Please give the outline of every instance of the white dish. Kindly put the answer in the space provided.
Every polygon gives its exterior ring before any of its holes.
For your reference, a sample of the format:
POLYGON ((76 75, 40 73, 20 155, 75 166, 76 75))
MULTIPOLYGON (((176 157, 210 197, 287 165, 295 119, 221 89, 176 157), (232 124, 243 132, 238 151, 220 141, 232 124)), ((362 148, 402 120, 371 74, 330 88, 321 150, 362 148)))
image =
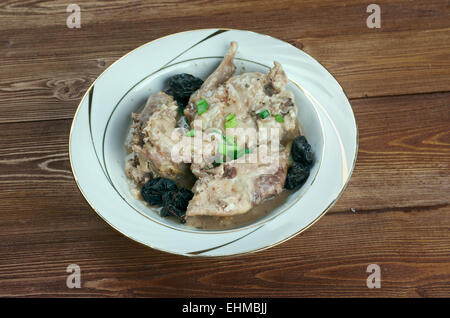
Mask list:
POLYGON ((285 42, 255 32, 221 29, 205 29, 174 34, 148 43, 132 51, 110 66, 92 85, 81 101, 73 120, 70 138, 70 157, 73 173, 80 190, 95 211, 115 229, 132 239, 159 250, 190 256, 224 256, 254 252, 284 241, 303 231, 316 221, 335 203, 347 184, 354 166, 357 150, 357 128, 351 107, 340 86, 330 74, 316 61, 305 53, 285 42), (254 223, 235 229, 220 231, 201 230, 187 227, 160 216, 140 201, 131 196, 128 182, 124 172, 125 149, 124 143, 130 123, 130 114, 142 105, 149 95, 163 88, 163 81, 173 74, 185 72, 204 78, 216 67, 225 53, 231 41, 239 42, 239 47, 235 60, 238 72, 259 71, 266 73, 275 60, 281 63, 290 80, 289 87, 295 94, 301 126, 316 155, 316 162, 305 185, 290 196, 284 204, 254 223))

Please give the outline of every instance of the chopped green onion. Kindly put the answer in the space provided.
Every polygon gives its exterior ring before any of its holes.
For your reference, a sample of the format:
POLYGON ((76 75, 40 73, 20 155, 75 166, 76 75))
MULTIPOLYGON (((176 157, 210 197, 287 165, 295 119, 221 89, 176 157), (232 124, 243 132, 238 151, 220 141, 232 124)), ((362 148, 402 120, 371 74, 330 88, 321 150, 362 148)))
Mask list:
POLYGON ((264 119, 268 117, 269 115, 270 117, 270 112, 266 109, 265 109, 259 113, 257 114, 261 117, 260 118, 264 119))
POLYGON ((236 137, 231 135, 226 135, 228 136, 223 136, 223 139, 227 144, 231 145, 235 145, 236 143, 236 137))
POLYGON ((238 122, 236 118, 234 118, 228 121, 226 121, 225 126, 228 130, 228 128, 233 128, 237 126, 238 124, 238 122))
POLYGON ((234 150, 234 159, 238 159, 243 156, 250 153, 252 151, 248 148, 240 148, 240 147, 234 150))
POLYGON ((195 130, 191 130, 185 135, 189 137, 194 137, 195 135, 195 130))
POLYGON ((230 121, 234 119, 235 118, 235 114, 233 113, 231 113, 226 116, 226 121, 230 121))
POLYGON ((275 119, 277 122, 282 123, 284 122, 284 118, 279 114, 277 114, 276 116, 275 114, 275 119))
POLYGON ((217 152, 223 159, 216 160, 214 165, 216 166, 221 163, 231 159, 231 160, 235 160, 241 157, 246 154, 250 153, 252 151, 248 148, 242 147, 237 144, 237 140, 235 136, 228 135, 226 136, 222 135, 223 142, 220 142, 218 146, 217 152))
POLYGON ((225 127, 228 128, 233 128, 237 126, 238 124, 238 122, 236 118, 234 113, 231 113, 226 116, 226 120, 225 127))
POLYGON ((219 145, 218 152, 221 154, 225 155, 229 153, 239 149, 238 145, 236 144, 228 144, 222 143, 224 144, 219 145))
POLYGON ((225 143, 221 143, 218 145, 218 149, 217 150, 220 155, 223 155, 227 153, 227 145, 225 143))
POLYGON ((200 115, 208 110, 209 105, 205 99, 204 98, 199 101, 196 102, 197 110, 199 115, 200 115))
POLYGON ((241 157, 245 154, 245 149, 241 148, 237 149, 235 149, 234 152, 234 158, 235 160, 241 157))
POLYGON ((224 142, 224 143, 219 144, 217 152, 221 155, 223 156, 223 162, 228 161, 226 160, 234 155, 234 157, 236 156, 235 153, 241 148, 235 143, 228 143, 224 142))

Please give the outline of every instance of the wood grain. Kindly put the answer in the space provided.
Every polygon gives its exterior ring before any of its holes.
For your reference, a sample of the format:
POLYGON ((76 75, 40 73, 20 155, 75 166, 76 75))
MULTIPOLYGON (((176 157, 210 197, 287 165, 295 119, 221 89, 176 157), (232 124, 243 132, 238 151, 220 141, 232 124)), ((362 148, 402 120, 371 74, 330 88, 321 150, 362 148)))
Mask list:
POLYGON ((335 207, 341 209, 349 206, 357 209, 384 209, 388 204, 390 208, 400 207, 431 206, 449 202, 449 197, 444 193, 450 193, 450 93, 445 93, 429 94, 361 99, 352 101, 359 130, 359 148, 357 161, 354 173, 347 189, 335 207))
POLYGON ((360 148, 358 162, 350 184, 336 206, 308 231, 277 247, 252 255, 235 258, 208 260, 178 257, 149 249, 124 237, 111 228, 95 214, 79 193, 71 176, 67 153, 67 142, 70 120, 0 124, 0 211, 9 211, 1 215, 0 242, 0 296, 22 295, 143 296, 322 296, 447 296, 450 291, 449 259, 450 201, 448 197, 450 173, 450 151, 448 105, 450 93, 408 96, 371 98, 352 101, 360 130, 360 148), (73 263, 81 265, 84 287, 78 291, 65 288, 66 266, 73 263), (366 289, 366 266, 372 262, 382 266, 383 284, 381 290, 366 289))
POLYGON ((450 0, 381 0, 377 2, 382 7, 382 29, 368 29, 365 25, 367 4, 357 0, 296 1, 292 0, 224 1, 76 1, 81 6, 82 28, 77 30, 65 27, 67 1, 22 1, 4 0, 0 5, 0 296, 141 296, 308 297, 318 296, 413 297, 450 297, 450 81, 450 0), (257 31, 288 41, 313 56, 335 76, 351 100, 359 128, 359 148, 357 164, 347 189, 334 207, 315 225, 300 235, 276 247, 248 256, 219 259, 193 259, 168 254, 148 248, 122 236, 98 217, 79 193, 71 173, 68 157, 68 137, 72 116, 81 97, 97 76, 122 55, 142 44, 165 35, 190 29, 224 27, 257 31), (366 267, 374 262, 382 268, 382 289, 366 288, 366 267), (74 263, 80 265, 82 272, 82 289, 66 288, 67 266, 74 263))
MULTIPOLYGON (((59 213, 67 216, 51 218, 50 224, 37 222, 31 234, 23 223, 10 237, 16 243, 10 247, 2 243, 3 256, 9 263, 0 265, 1 296, 9 296, 19 294, 29 296, 43 295, 124 296, 255 296, 333 296, 444 296, 448 295, 450 280, 448 273, 448 240, 440 234, 450 231, 449 208, 442 207, 426 211, 408 211, 402 210, 386 213, 336 213, 327 215, 314 227, 279 247, 243 257, 227 259, 191 259, 170 255, 147 248, 129 240, 109 228, 98 218, 74 209, 60 209, 59 213), (65 286, 65 267, 72 262, 81 265, 84 286, 79 290, 68 290, 65 286), (368 289, 365 284, 367 266, 374 262, 382 267, 382 288, 378 290, 368 289), (82 223, 84 227, 74 228, 72 222, 82 223)), ((34 218, 30 212, 25 218, 34 218)))
POLYGON ((434 92, 450 90, 450 51, 448 38, 450 33, 450 2, 441 0, 424 2, 404 0, 379 2, 383 8, 382 29, 367 29, 365 22, 367 16, 366 7, 358 1, 317 1, 312 6, 310 1, 278 1, 275 9, 269 2, 257 2, 233 1, 224 3, 205 1, 198 1, 182 3, 168 2, 99 1, 92 4, 81 2, 82 29, 68 29, 65 24, 67 15, 65 11, 66 3, 62 1, 23 2, 3 1, 0 5, 0 55, 3 61, 0 65, 0 91, 3 97, 0 103, 0 122, 9 122, 71 118, 81 97, 92 82, 106 67, 126 53, 144 43, 169 34, 190 29, 220 26, 241 29, 248 29, 268 34, 290 42, 310 54, 330 70, 336 77, 350 98, 434 92), (238 10, 238 15, 229 14, 230 10, 238 10), (183 11, 181 16, 176 9, 181 6, 183 11), (204 8, 201 13, 198 9, 199 5, 204 8))

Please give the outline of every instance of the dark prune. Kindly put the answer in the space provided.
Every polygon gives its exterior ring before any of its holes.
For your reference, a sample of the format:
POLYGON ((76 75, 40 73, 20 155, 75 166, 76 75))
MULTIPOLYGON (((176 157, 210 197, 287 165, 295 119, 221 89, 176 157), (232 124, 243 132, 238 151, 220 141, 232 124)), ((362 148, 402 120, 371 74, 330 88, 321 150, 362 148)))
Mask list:
POLYGON ((169 205, 171 200, 172 200, 172 195, 177 191, 168 191, 170 192, 166 192, 162 194, 162 201, 161 205, 164 206, 169 205))
POLYGON ((186 223, 186 220, 184 216, 186 211, 184 211, 180 210, 173 206, 165 206, 161 209, 160 214, 162 217, 173 216, 177 218, 182 224, 186 223))
POLYGON ((296 190, 300 188, 306 181, 310 174, 310 170, 312 165, 314 161, 314 156, 310 145, 304 136, 301 136, 294 139, 292 144, 291 151, 292 158, 294 162, 288 169, 286 180, 284 185, 286 189, 292 190, 296 190))
POLYGON ((173 202, 171 203, 178 208, 183 210, 186 211, 189 202, 193 197, 193 193, 189 190, 184 188, 180 188, 175 194, 172 198, 173 202))
POLYGON ((176 191, 166 192, 168 193, 163 194, 162 200, 163 202, 163 206, 168 207, 174 207, 178 210, 184 214, 186 210, 190 200, 192 199, 193 195, 193 194, 190 190, 183 188, 181 188, 176 191))
POLYGON ((162 205, 162 195, 167 192, 177 190, 177 187, 174 181, 164 178, 156 178, 149 181, 142 186, 141 193, 145 201, 152 205, 162 205))
POLYGON ((160 213, 161 217, 172 216, 178 218, 181 223, 185 223, 184 214, 185 216, 189 202, 192 198, 193 194, 190 190, 183 188, 178 188, 175 182, 169 179, 163 178, 156 178, 147 182, 141 189, 141 193, 145 201, 152 205, 162 206, 160 213))
POLYGON ((304 184, 310 173, 310 169, 309 166, 305 166, 304 164, 298 162, 294 162, 293 165, 288 168, 287 176, 286 179, 285 184, 285 188, 291 190, 296 190, 298 189, 304 184))
POLYGON ((184 215, 186 211, 179 209, 172 205, 166 205, 168 206, 163 206, 160 212, 160 214, 162 217, 173 216, 180 217, 184 215))
POLYGON ((295 162, 302 163, 308 166, 312 164, 314 160, 314 156, 310 145, 304 136, 301 136, 294 139, 292 144, 291 153, 292 157, 295 162))
POLYGON ((187 73, 183 73, 179 74, 173 76, 168 79, 168 87, 165 91, 168 95, 172 95, 177 102, 180 108, 184 108, 188 102, 190 97, 194 92, 200 88, 204 81, 192 75, 187 73))
POLYGON ((167 192, 162 195, 163 207, 160 212, 160 215, 164 217, 169 216, 173 216, 177 218, 182 223, 186 222, 184 217, 190 200, 193 198, 193 194, 190 190, 183 188, 173 191, 167 192))

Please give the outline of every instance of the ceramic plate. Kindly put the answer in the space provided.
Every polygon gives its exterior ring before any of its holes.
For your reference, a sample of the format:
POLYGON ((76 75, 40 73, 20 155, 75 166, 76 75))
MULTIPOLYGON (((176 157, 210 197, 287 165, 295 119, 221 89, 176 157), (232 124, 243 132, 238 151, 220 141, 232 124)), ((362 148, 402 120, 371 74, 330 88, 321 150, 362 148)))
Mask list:
POLYGON ((73 173, 80 191, 95 211, 109 224, 127 237, 158 250, 189 256, 225 256, 255 252, 278 244, 302 232, 319 219, 336 201, 344 190, 354 167, 357 151, 357 127, 351 107, 342 89, 329 72, 310 56, 286 42, 264 35, 248 31, 221 29, 202 29, 174 34, 145 44, 127 54, 109 67, 94 82, 81 100, 73 120, 70 136, 70 159, 73 173), (290 81, 288 87, 294 93, 299 112, 299 120, 304 134, 314 149, 316 160, 305 186, 289 196, 286 202, 262 218, 249 225, 229 230, 201 230, 176 223, 169 218, 161 218, 158 213, 131 196, 129 184, 125 175, 125 139, 131 123, 130 114, 141 106, 149 95, 162 89, 167 78, 175 73, 189 73, 205 79, 220 62, 232 41, 238 42, 239 48, 234 61, 237 68, 237 73, 256 71, 267 73, 275 60, 281 63, 290 81))

